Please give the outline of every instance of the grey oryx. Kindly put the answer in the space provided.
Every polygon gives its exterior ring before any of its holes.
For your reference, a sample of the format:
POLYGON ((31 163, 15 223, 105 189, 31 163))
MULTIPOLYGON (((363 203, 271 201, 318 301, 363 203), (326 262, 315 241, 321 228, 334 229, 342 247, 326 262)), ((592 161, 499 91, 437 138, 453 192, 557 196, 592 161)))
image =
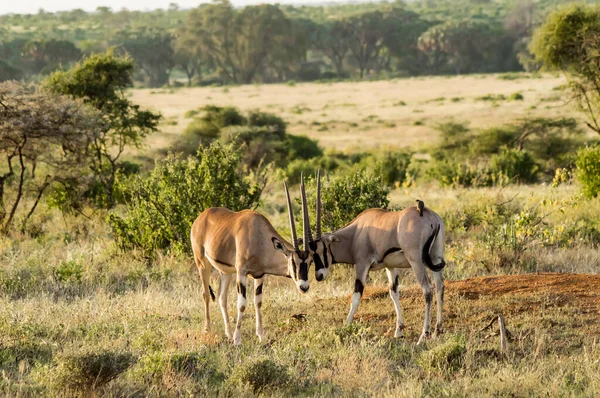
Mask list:
POLYGON ((320 175, 317 173, 317 219, 315 240, 310 239, 309 249, 312 253, 315 264, 316 279, 320 281, 326 278, 330 264, 340 263, 355 264, 355 285, 350 312, 347 318, 347 323, 351 323, 358 308, 369 271, 385 268, 389 281, 389 292, 394 304, 397 317, 395 337, 402 337, 404 324, 398 291, 398 268, 412 268, 422 289, 425 300, 425 317, 423 330, 417 344, 421 343, 430 335, 430 312, 433 295, 431 283, 426 272, 426 267, 433 271, 437 298, 437 313, 436 334, 442 333, 442 311, 444 291, 444 281, 442 271, 445 265, 444 258, 444 224, 441 218, 420 201, 418 207, 410 207, 400 211, 388 211, 381 209, 369 209, 362 212, 350 223, 334 232, 325 234, 321 234, 321 196, 320 175))
MULTIPOLYGON (((308 272, 313 256, 307 251, 299 248, 302 241, 297 236, 288 188, 284 182, 293 243, 288 242, 279 235, 271 224, 263 215, 251 210, 233 212, 225 208, 210 208, 201 213, 194 222, 191 231, 191 241, 195 262, 198 268, 203 288, 203 295, 205 306, 205 331, 210 330, 209 299, 216 299, 209 285, 212 266, 220 272, 219 303, 224 321, 227 338, 232 338, 227 308, 227 292, 234 273, 236 276, 238 299, 237 321, 233 341, 235 345, 241 344, 241 324, 246 305, 246 295, 247 275, 253 276, 255 283, 256 334, 261 342, 263 337, 262 317, 261 311, 263 279, 265 275, 272 275, 290 277, 301 292, 309 291, 308 272)), ((308 237, 311 233, 305 197, 302 198, 304 241, 308 241, 308 237)))

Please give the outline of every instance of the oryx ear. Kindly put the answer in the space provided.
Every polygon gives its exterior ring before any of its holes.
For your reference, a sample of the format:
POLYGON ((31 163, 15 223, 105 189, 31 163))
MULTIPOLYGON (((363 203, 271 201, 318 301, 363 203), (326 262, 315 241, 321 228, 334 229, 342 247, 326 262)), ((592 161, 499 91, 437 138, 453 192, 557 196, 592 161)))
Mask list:
POLYGON ((338 238, 334 235, 328 235, 324 238, 330 243, 335 242, 340 242, 340 239, 338 238))
POLYGON ((283 253, 283 254, 288 255, 289 251, 282 242, 277 239, 278 238, 273 237, 272 240, 275 250, 276 250, 283 253))

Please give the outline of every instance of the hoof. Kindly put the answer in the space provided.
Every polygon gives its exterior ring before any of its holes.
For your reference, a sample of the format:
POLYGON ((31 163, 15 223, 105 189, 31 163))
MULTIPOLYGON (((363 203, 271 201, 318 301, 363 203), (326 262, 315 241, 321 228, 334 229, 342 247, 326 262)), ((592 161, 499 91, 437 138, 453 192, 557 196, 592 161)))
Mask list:
POLYGON ((442 335, 443 333, 443 329, 439 328, 436 328, 436 329, 434 333, 433 337, 436 338, 442 335))
POLYGON ((417 345, 421 345, 422 344, 427 340, 429 340, 430 336, 430 334, 428 333, 423 333, 420 337, 417 343, 417 345))
POLYGON ((233 345, 236 346, 240 346, 241 344, 241 333, 237 333, 237 331, 234 335, 233 340, 233 345))
POLYGON ((402 326, 397 328, 396 329, 394 336, 396 338, 404 338, 403 331, 404 327, 402 326))

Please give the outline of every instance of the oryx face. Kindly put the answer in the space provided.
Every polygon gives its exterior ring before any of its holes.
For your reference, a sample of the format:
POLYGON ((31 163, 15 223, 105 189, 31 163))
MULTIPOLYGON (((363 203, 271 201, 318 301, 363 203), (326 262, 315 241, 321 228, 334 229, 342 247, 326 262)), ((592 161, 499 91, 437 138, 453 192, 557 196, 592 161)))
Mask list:
POLYGON ((297 287, 301 292, 305 293, 309 290, 308 271, 313 261, 313 257, 310 252, 301 250, 297 250, 290 252, 288 259, 288 271, 297 287))
POLYGON ((326 279, 328 275, 330 265, 333 263, 333 255, 331 249, 331 244, 334 242, 339 242, 339 239, 333 235, 327 234, 309 244, 309 250, 313 256, 313 260, 315 264, 315 277, 318 281, 322 281, 326 279))

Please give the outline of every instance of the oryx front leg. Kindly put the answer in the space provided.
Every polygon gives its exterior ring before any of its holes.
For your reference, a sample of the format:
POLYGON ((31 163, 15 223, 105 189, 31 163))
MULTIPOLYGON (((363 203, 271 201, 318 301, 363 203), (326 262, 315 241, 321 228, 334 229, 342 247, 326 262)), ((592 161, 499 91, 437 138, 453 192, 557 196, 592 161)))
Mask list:
POLYGON ((442 314, 444 295, 445 286, 444 285, 444 280, 443 276, 442 271, 433 273, 436 290, 437 302, 437 314, 435 334, 433 335, 437 336, 443 333, 442 320, 442 314))
POLYGON ((229 317, 228 318, 227 300, 227 296, 230 284, 234 274, 221 274, 220 280, 219 293, 219 303, 224 322, 225 329, 225 333, 228 339, 232 339, 232 336, 229 317))
MULTIPOLYGON (((209 333, 210 329, 210 309, 211 293, 210 282, 211 268, 208 266, 200 266, 199 271, 203 288, 203 297, 205 312, 205 318, 204 331, 209 333)), ((206 259, 203 263, 207 263, 206 259)))
POLYGON ((433 293, 431 283, 426 273, 425 266, 422 262, 418 262, 413 268, 417 279, 422 289, 425 301, 425 305, 424 324, 422 333, 417 343, 417 345, 421 344, 430 337, 430 318, 431 306, 433 298, 433 293))
POLYGON ((241 326, 244 312, 246 308, 246 287, 247 277, 245 273, 243 274, 238 273, 236 282, 237 282, 238 301, 237 304, 238 309, 236 327, 233 340, 234 345, 241 345, 241 326))
POLYGON ((262 302, 262 298, 263 278, 255 279, 255 291, 254 300, 256 315, 256 335, 258 336, 259 342, 263 342, 263 334, 262 315, 261 310, 262 302))
POLYGON ((386 272, 388 277, 389 283, 389 293, 394 305, 395 310, 397 318, 396 327, 394 337, 403 337, 404 322, 403 319, 402 309, 400 305, 399 298, 398 288, 399 280, 398 269, 396 268, 390 269, 386 268, 386 272))
POLYGON ((355 269, 356 273, 354 292, 352 296, 351 307, 350 311, 347 317, 347 324, 351 323, 358 309, 363 292, 365 286, 369 268, 369 266, 360 266, 357 264, 355 269))

